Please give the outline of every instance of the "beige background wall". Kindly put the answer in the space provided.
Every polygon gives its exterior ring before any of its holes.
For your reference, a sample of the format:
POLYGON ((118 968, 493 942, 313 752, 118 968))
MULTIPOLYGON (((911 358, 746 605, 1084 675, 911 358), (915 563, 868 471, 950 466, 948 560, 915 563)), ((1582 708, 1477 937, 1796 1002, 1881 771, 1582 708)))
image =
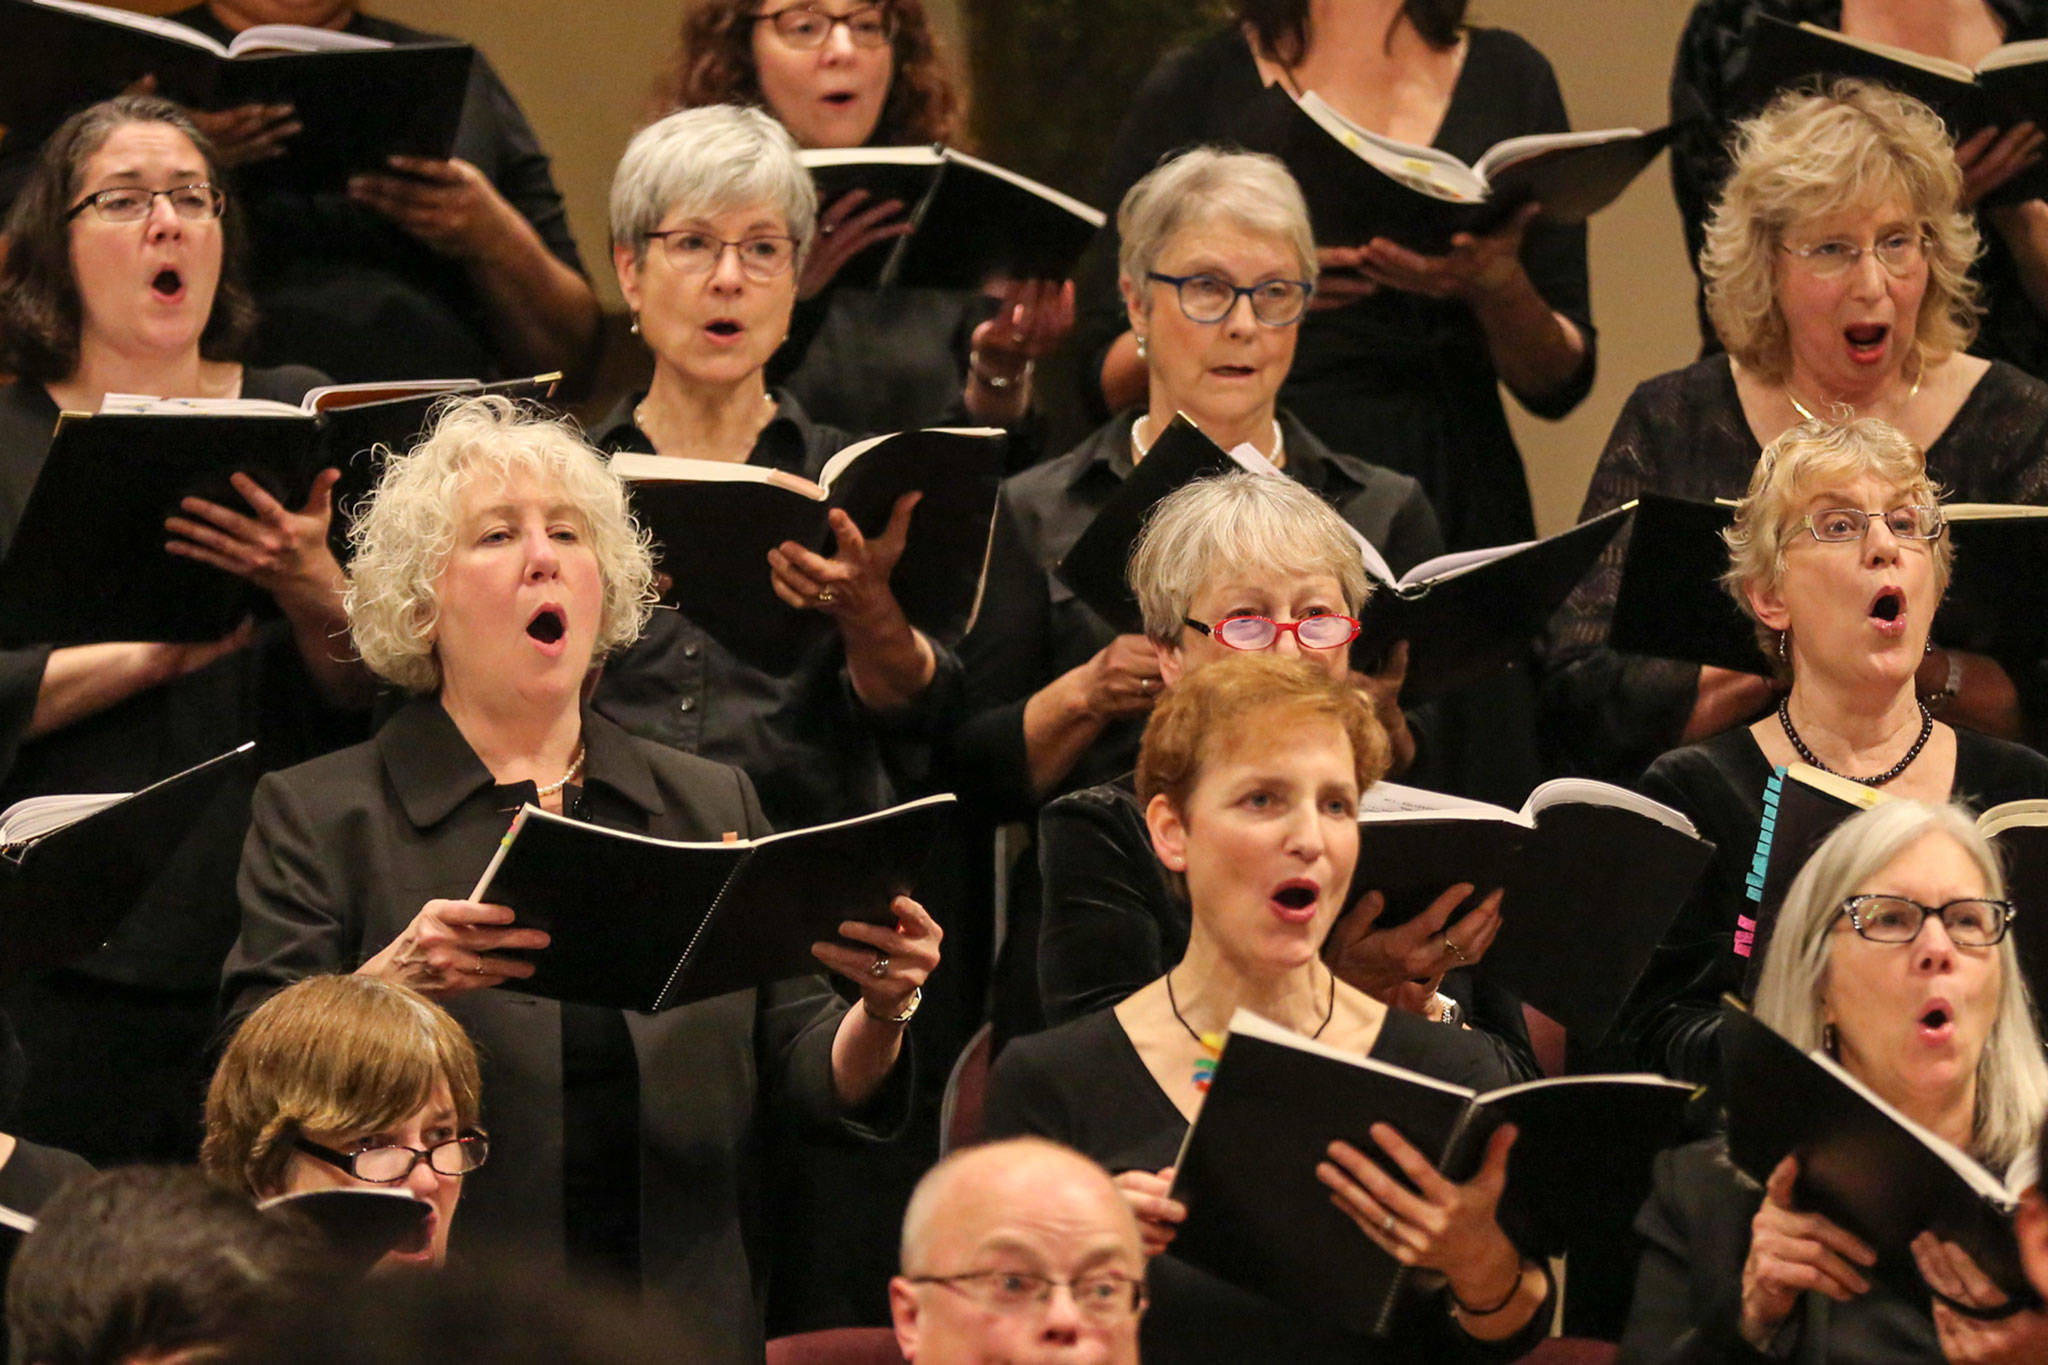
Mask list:
MULTIPOLYGON (((644 115, 655 78, 674 48, 675 0, 368 0, 371 12, 475 41, 501 70, 553 155, 579 242, 609 304, 617 305, 605 250, 604 196, 611 166, 644 115)), ((1530 420, 1510 403, 1534 487, 1540 524, 1546 532, 1571 524, 1604 437, 1629 390, 1642 379, 1685 362, 1696 348, 1690 304, 1690 280, 1666 177, 1660 164, 1592 224, 1592 278, 1601 345, 1600 382, 1575 414, 1557 425, 1530 420)), ((1513 28, 1534 42, 1556 66, 1575 124, 1586 127, 1661 123, 1670 58, 1690 0, 1474 0, 1473 21, 1513 28)), ((925 0, 941 24, 955 31, 963 10, 971 7, 980 22, 999 22, 1005 0, 925 0)), ((1134 83, 1156 54, 1133 51, 1130 58, 1134 83)), ((135 7, 161 11, 175 7, 158 0, 129 0, 135 7)))

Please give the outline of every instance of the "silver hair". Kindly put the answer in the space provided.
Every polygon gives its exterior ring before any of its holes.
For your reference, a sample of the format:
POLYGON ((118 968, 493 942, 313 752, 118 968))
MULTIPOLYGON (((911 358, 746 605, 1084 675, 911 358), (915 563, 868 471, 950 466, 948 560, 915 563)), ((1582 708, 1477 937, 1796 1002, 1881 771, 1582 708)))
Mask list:
POLYGON ((636 263, 643 258, 649 237, 663 219, 677 211, 704 217, 761 202, 780 212, 794 241, 799 269, 812 244, 817 221, 817 195, 811 176, 798 158, 797 144, 781 123, 762 110, 734 105, 709 105, 675 112, 642 129, 630 142, 616 170, 608 199, 612 244, 629 248, 636 263))
POLYGON ((1349 614, 1357 615, 1372 588, 1351 529, 1325 500, 1293 479, 1245 472, 1228 473, 1187 484, 1158 502, 1134 545, 1128 569, 1129 580, 1142 612, 1147 637, 1167 645, 1179 639, 1191 601, 1206 582, 1232 565, 1253 565, 1302 578, 1327 574, 1339 582, 1349 614))
POLYGON ((1120 236, 1119 272, 1122 279, 1140 287, 1171 239, 1184 229, 1221 220, 1245 230, 1284 241, 1297 255, 1301 279, 1314 282, 1317 277, 1316 245, 1302 191, 1282 161, 1270 155, 1232 151, 1206 146, 1185 151, 1151 170, 1127 191, 1117 211, 1117 225, 1120 236))
POLYGON ((344 605, 356 648, 373 673, 413 692, 435 692, 443 679, 435 644, 440 615, 439 582, 455 546, 462 493, 476 478, 528 474, 555 487, 583 517, 604 592, 592 663, 639 638, 655 601, 650 536, 633 519, 624 487, 601 457, 566 422, 535 415, 499 394, 450 402, 442 408, 428 436, 408 454, 392 455, 376 488, 349 532, 354 551, 344 605))
MULTIPOLYGON (((1828 837, 1796 876, 1780 909, 1757 991, 1755 1016, 1805 1052, 1824 1046, 1824 997, 1831 960, 1832 928, 1842 903, 1921 839, 1935 833, 1947 836, 1968 854, 1982 875, 1989 896, 2003 897, 2005 885, 1997 854, 1978 829, 1972 814, 1959 806, 1894 799, 1853 817, 1828 837)), ((2000 971, 2000 992, 1993 1024, 1978 1066, 1974 1155, 2003 1168, 2032 1148, 2048 1108, 2048 1067, 2011 931, 1995 950, 2000 971)))

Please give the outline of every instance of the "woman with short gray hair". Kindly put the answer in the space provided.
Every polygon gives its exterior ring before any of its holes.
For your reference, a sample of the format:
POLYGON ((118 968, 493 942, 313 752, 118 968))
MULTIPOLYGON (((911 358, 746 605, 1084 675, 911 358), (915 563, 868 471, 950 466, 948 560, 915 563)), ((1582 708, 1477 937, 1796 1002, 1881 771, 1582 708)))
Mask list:
MULTIPOLYGON (((797 277, 817 231, 816 191, 783 124, 759 109, 715 104, 673 113, 637 133, 617 168, 610 199, 614 265, 637 331, 653 355, 650 386, 627 397, 592 433, 599 448, 764 466, 811 481, 855 435, 812 421, 791 395, 769 387, 764 369, 790 331, 797 277)), ((758 567, 785 603, 829 617, 837 629, 782 673, 759 668, 675 610, 657 611, 639 643, 609 661, 593 698, 597 710, 635 734, 740 767, 754 780, 769 818, 783 828, 845 818, 891 804, 897 794, 888 774, 894 744, 920 729, 935 678, 956 665, 907 622, 889 582, 908 529, 915 498, 905 497, 883 533, 867 540, 843 512, 832 513, 838 551, 829 557, 787 542, 758 567)))
MULTIPOLYGON (((2008 1179, 2032 1156, 2048 1100, 2048 1070, 2013 935, 2015 915, 1994 852, 1966 809, 1903 799, 1860 812, 1832 833, 1798 873, 1779 911, 1754 1005, 1755 1018, 1802 1051, 1822 1053, 1898 1113, 2008 1179)), ((1621 1361, 1904 1360, 2032 1363, 2048 1356, 2048 1311, 2011 1303, 1964 1250, 1922 1227, 1911 1243, 1912 1265, 1878 1266, 1874 1250, 1803 1198, 1800 1156, 1785 1157, 1762 1187, 1736 1171, 1722 1136, 1660 1155, 1652 1194, 1636 1222, 1644 1248, 1621 1361), (1924 1283, 1903 1291, 1914 1269, 1924 1283)))

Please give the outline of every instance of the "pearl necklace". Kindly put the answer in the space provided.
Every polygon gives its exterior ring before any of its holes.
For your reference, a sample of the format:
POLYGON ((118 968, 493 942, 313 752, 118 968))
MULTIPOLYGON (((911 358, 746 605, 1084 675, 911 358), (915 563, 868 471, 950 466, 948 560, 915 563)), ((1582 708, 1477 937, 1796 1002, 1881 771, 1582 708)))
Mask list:
POLYGON ((543 799, 561 792, 581 771, 585 761, 586 751, 584 743, 580 743, 569 768, 559 780, 536 788, 537 798, 543 799))
MULTIPOLYGON (((1134 463, 1142 462, 1152 443, 1150 439, 1141 439, 1140 429, 1147 426, 1151 420, 1148 414, 1139 416, 1134 422, 1131 431, 1131 441, 1134 463)), ((1284 466, 1284 435, 1276 417, 1272 423, 1273 446, 1271 454, 1265 457, 1276 467, 1284 466)))

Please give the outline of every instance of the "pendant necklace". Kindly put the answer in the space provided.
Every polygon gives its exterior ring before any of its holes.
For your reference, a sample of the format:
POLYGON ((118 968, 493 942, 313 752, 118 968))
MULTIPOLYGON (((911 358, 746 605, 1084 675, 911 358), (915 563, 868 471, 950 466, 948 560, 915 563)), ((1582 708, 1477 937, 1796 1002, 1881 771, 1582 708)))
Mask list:
MULTIPOLYGON (((1165 975, 1170 1007, 1176 1019, 1204 1052, 1195 1062, 1191 1081, 1197 1091, 1206 1094, 1217 1066, 1225 1039, 1224 1033, 1198 1033, 1179 1009, 1175 995, 1171 970, 1165 975)), ((1320 1038, 1333 1017, 1335 977, 1332 971, 1324 1016, 1314 1033, 1307 1036, 1312 1040, 1320 1038)))

